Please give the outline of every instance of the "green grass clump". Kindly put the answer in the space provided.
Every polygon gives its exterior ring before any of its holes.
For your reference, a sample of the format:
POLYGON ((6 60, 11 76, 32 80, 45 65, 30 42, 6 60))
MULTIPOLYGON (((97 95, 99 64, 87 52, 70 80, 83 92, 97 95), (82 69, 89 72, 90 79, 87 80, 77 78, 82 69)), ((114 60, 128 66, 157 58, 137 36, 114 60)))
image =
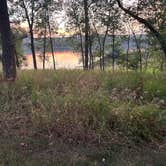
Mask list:
POLYGON ((166 101, 166 76, 163 72, 163 74, 153 75, 148 76, 145 81, 144 86, 144 90, 148 92, 148 96, 146 96, 151 98, 151 99, 155 97, 159 97, 161 99, 165 99, 166 101))
POLYGON ((145 140, 147 141, 151 141, 155 138, 162 139, 164 139, 165 128, 166 124, 166 110, 161 110, 154 105, 146 105, 142 106, 129 107, 126 109, 125 110, 124 105, 119 112, 118 110, 117 116, 119 116, 117 118, 119 122, 120 126, 119 127, 123 132, 129 136, 131 136, 134 140, 139 141, 145 140))
MULTIPOLYGON (((115 156, 117 149, 120 154, 121 143, 126 144, 130 142, 136 143, 140 142, 153 143, 154 139, 158 143, 164 142, 165 136, 166 117, 165 96, 166 87, 164 73, 159 73, 154 75, 146 73, 114 73, 95 71, 65 70, 51 71, 48 70, 44 71, 22 71, 18 73, 18 79, 13 83, 9 83, 1 82, 0 87, 0 141, 3 142, 0 146, 0 163, 16 161, 14 165, 19 165, 16 163, 31 163, 37 165, 32 156, 42 158, 43 153, 49 149, 50 151, 54 147, 62 149, 67 146, 74 146, 79 145, 87 152, 83 154, 82 149, 78 153, 81 151, 81 159, 77 160, 75 156, 72 162, 84 165, 85 163, 92 164, 98 163, 98 165, 103 164, 102 159, 107 155, 107 163, 113 163, 118 161, 111 158, 111 156, 115 156), (91 153, 84 149, 87 146, 96 146, 98 151, 100 162, 91 153), (108 148, 116 139, 115 149, 112 151, 108 148), (153 102, 156 97, 158 98, 157 102, 153 102), (102 147, 100 152, 98 146, 102 147), (38 157, 36 153, 41 153, 38 157), (25 152, 24 156, 21 151, 25 152), (27 160, 23 157, 26 156, 27 160), (85 154, 90 153, 90 155, 85 154)), ((71 153, 68 147, 64 155, 66 159, 64 163, 60 156, 53 161, 49 155, 49 162, 43 161, 48 165, 54 165, 57 161, 65 165, 73 156, 74 148, 71 153)))
MULTIPOLYGON (((28 114, 30 117, 33 125, 40 129, 41 127, 46 129, 49 127, 53 128, 57 125, 63 124, 65 129, 71 124, 74 125, 79 124, 81 125, 76 127, 86 130, 92 130, 96 132, 96 134, 100 133, 105 130, 110 130, 109 125, 111 122, 113 128, 117 128, 125 133, 129 133, 131 135, 149 139, 160 131, 160 120, 163 121, 163 111, 165 107, 160 108, 160 105, 156 106, 148 100, 150 95, 152 101, 156 96, 163 100, 165 96, 166 87, 165 86, 165 77, 161 74, 156 75, 141 73, 116 73, 112 74, 108 72, 103 73, 98 71, 92 72, 86 72, 77 70, 69 71, 64 70, 55 72, 47 70, 45 71, 25 71, 18 74, 18 79, 15 83, 11 84, 2 83, 0 92, 1 96, 0 101, 0 111, 3 112, 16 113, 21 115, 28 114), (141 105, 135 101, 137 100, 132 101, 132 98, 128 101, 121 99, 118 101, 110 99, 111 94, 110 90, 114 88, 121 90, 115 93, 120 93, 119 98, 122 94, 120 92, 127 88, 131 89, 131 93, 139 88, 141 85, 140 94, 144 97, 141 105), (148 91, 148 95, 143 96, 144 91, 148 91)), ((123 94, 127 96, 131 94, 123 94)))
POLYGON ((120 73, 115 73, 111 75, 110 74, 109 72, 108 74, 105 81, 106 81, 106 84, 107 88, 129 88, 134 89, 139 86, 139 84, 142 78, 142 74, 140 73, 134 72, 130 72, 132 73, 128 74, 124 72, 118 72, 120 73))

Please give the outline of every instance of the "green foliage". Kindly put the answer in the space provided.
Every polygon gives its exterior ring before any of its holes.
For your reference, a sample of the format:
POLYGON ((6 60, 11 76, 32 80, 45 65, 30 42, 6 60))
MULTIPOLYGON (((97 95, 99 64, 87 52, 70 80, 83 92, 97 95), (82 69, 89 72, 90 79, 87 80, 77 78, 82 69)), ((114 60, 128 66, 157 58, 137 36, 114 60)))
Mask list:
POLYGON ((166 99, 166 78, 164 72, 163 74, 151 75, 151 77, 148 77, 145 81, 144 86, 144 90, 148 92, 149 93, 145 94, 151 98, 158 97, 161 99, 166 99))
POLYGON ((125 132, 127 135, 132 136, 133 139, 137 141, 145 140, 149 140, 148 141, 155 137, 162 139, 162 135, 159 134, 162 132, 164 132, 165 128, 164 130, 166 115, 166 110, 161 110, 154 105, 139 106, 131 107, 127 106, 126 109, 124 105, 120 106, 122 107, 116 109, 118 117, 119 118, 117 118, 119 122, 121 130, 125 132), (119 111, 118 109, 119 109, 121 110, 119 111))
POLYGON ((113 74, 110 76, 109 77, 107 76, 105 80, 106 88, 110 89, 110 90, 114 88, 129 88, 134 89, 139 86, 139 84, 142 78, 142 74, 138 72, 130 72, 130 74, 128 74, 124 72, 120 72, 117 74, 118 73, 113 74))
MULTIPOLYGON (((12 84, 4 83, 0 84, 0 133, 1 131, 0 141, 2 140, 6 142, 0 145, 0 161, 18 164, 26 161, 35 165, 39 163, 30 156, 35 155, 37 151, 44 153, 45 149, 51 149, 64 148, 64 144, 75 145, 102 145, 102 151, 97 154, 101 157, 93 156, 87 157, 87 154, 80 159, 74 161, 74 163, 82 164, 86 163, 91 164, 98 163, 100 166, 104 157, 107 163, 116 163, 115 157, 117 152, 121 154, 119 144, 127 144, 132 141, 135 143, 142 142, 154 142, 152 141, 160 142, 164 141, 164 136, 166 123, 166 110, 164 105, 157 103, 153 103, 154 98, 158 93, 156 87, 158 83, 162 92, 157 97, 162 101, 165 93, 165 78, 164 73, 152 74, 129 72, 128 74, 122 73, 116 73, 93 71, 85 71, 75 70, 69 71, 65 70, 53 71, 45 70, 47 71, 22 71, 19 75, 18 80, 12 84), (148 95, 143 96, 143 100, 131 98, 127 99, 131 92, 135 94, 135 90, 139 88, 143 81, 143 92, 147 91, 148 95), (118 143, 113 143, 116 149, 109 149, 109 145, 114 139, 118 143), (130 93, 127 94, 123 93, 124 89, 130 89, 130 93), (63 145, 56 142, 59 138, 63 145), (12 145, 5 141, 10 140, 12 145), (152 81, 154 86, 150 86, 152 81), (25 154, 20 153, 24 150, 25 154), (19 147, 22 150, 18 151, 19 147), (26 156, 29 158, 22 158, 26 156)), ((55 160, 49 159, 50 163, 46 163, 46 158, 41 159, 47 164, 61 162, 65 165, 67 160, 74 157, 68 152, 63 163, 64 156, 57 156, 55 160)))
MULTIPOLYGON (((147 105, 141 107, 136 105, 130 105, 135 102, 134 97, 129 100, 128 103, 122 97, 120 103, 117 101, 110 101, 110 95, 112 98, 112 90, 115 88, 120 90, 118 93, 126 88, 131 89, 131 92, 136 90, 142 86, 143 90, 139 93, 144 97, 144 103, 152 101, 155 96, 161 99, 165 99, 166 91, 164 74, 155 74, 157 75, 138 73, 132 72, 128 74, 124 73, 116 73, 112 74, 105 72, 102 76, 102 72, 83 72, 78 70, 72 71, 65 71, 65 70, 54 72, 49 70, 44 72, 40 71, 37 72, 33 71, 26 71, 19 75, 19 80, 12 85, 2 84, 1 89, 0 108, 1 112, 6 112, 16 110, 20 112, 27 110, 32 118, 34 125, 38 128, 51 126, 52 127, 57 123, 61 124, 62 122, 68 128, 72 124, 79 124, 87 130, 94 130, 98 133, 101 133, 101 131, 109 129, 109 122, 112 120, 116 122, 110 122, 125 127, 124 133, 132 132, 137 137, 141 132, 145 134, 144 138, 149 136, 148 133, 152 130, 147 127, 153 127, 151 124, 148 126, 142 122, 150 123, 149 119, 153 118, 153 113, 157 112, 160 113, 160 109, 155 108, 151 110, 152 107, 147 105), (143 116, 149 115, 147 119, 143 116), (138 127, 140 131, 136 132, 138 127), (52 73, 52 77, 48 76, 52 73), (118 109, 119 109, 118 114, 116 114, 118 109), (144 131, 146 129, 149 131, 144 131), (129 118, 133 117, 133 119, 129 118)), ((158 125, 155 120, 153 125, 158 125)), ((131 94, 123 94, 127 96, 131 94)), ((120 93, 119 97, 121 97, 120 93)))

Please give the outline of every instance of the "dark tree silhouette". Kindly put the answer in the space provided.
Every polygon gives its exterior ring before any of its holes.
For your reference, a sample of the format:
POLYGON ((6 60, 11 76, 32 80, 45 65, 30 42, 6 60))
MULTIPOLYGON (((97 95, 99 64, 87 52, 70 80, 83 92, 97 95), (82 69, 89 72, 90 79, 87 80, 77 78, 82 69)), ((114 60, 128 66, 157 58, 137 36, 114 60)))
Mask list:
POLYGON ((27 1, 23 0, 21 1, 20 1, 25 12, 25 17, 28 23, 30 36, 31 44, 31 48, 33 60, 34 69, 37 70, 37 66, 36 55, 35 47, 34 34, 34 23, 35 15, 35 11, 39 9, 35 9, 35 2, 36 1, 32 0, 31 1, 28 9, 27 1), (28 10, 32 11, 31 12, 31 14, 29 14, 28 10))
POLYGON ((89 22, 88 7, 88 1, 86 0, 84 0, 84 5, 85 19, 85 69, 88 69, 88 67, 89 61, 88 63, 89 59, 89 22))
POLYGON ((140 23, 144 25, 145 27, 149 29, 152 34, 156 37, 160 44, 163 51, 165 55, 165 59, 166 57, 166 42, 164 38, 160 32, 147 20, 143 18, 142 18, 133 12, 123 6, 120 0, 116 0, 120 8, 126 13, 135 19, 140 23))
POLYGON ((4 77, 5 80, 11 81, 15 80, 16 76, 16 69, 15 56, 15 52, 14 43, 10 26, 8 10, 7 5, 7 1, 5 0, 0 0, 0 28, 2 43, 2 61, 4 77))

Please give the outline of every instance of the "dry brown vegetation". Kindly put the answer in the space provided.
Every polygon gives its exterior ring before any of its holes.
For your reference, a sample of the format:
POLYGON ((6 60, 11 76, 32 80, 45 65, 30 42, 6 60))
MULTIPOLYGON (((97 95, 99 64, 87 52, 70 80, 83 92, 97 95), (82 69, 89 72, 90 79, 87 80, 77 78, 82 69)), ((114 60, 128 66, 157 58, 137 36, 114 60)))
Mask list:
POLYGON ((26 165, 98 165, 131 165, 135 166, 140 165, 145 165, 164 166, 166 161, 164 157, 166 152, 165 141, 166 111, 166 78, 164 73, 153 74, 137 73, 119 73, 99 72, 74 70, 70 71, 61 70, 56 72, 50 71, 24 71, 18 75, 18 79, 14 84, 0 83, 0 164, 5 166, 26 165))

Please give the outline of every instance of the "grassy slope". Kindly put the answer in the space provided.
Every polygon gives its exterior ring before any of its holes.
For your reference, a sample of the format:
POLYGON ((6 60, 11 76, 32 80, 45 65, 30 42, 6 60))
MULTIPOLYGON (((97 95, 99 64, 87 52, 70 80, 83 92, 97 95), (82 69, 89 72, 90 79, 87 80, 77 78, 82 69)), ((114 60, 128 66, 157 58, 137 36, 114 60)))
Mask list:
POLYGON ((103 73, 98 71, 94 72, 74 70, 68 71, 60 70, 56 72, 50 71, 24 71, 18 75, 18 80, 13 84, 0 82, 0 165, 20 166, 25 165, 31 166, 46 165, 116 165, 130 165, 137 166, 148 165, 161 166, 166 164, 165 156, 166 152, 165 148, 166 104, 166 74, 162 73, 154 75, 150 74, 130 73, 118 73, 112 74, 108 72, 103 73))

